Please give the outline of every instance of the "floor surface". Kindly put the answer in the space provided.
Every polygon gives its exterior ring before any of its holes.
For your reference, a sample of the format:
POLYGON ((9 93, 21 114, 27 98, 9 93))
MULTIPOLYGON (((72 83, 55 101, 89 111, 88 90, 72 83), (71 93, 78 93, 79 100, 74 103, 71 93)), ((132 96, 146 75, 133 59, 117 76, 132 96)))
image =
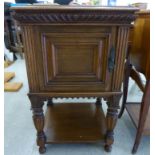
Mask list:
MULTIPOLYGON (((11 71, 16 73, 16 77, 10 82, 23 82, 23 87, 17 93, 11 92, 4 92, 5 98, 5 151, 5 155, 39 155, 38 151, 38 147, 36 145, 36 132, 33 125, 32 118, 32 112, 30 109, 30 104, 29 100, 27 96, 28 90, 28 85, 25 65, 25 61, 20 59, 13 64, 9 67, 4 70, 7 71, 11 71)), ((113 149, 111 153, 106 153, 103 148, 103 146, 99 144, 59 144, 47 145, 47 151, 44 155, 130 155, 133 145, 135 137, 136 130, 127 113, 125 112, 120 120, 119 118, 115 131, 115 141, 113 145, 113 149)), ((150 155, 150 138, 146 136, 142 138, 139 148, 136 155, 150 155)), ((141 93, 132 80, 130 82, 129 100, 138 101, 141 99, 141 93)), ((103 103, 103 108, 106 113, 106 104, 103 103)), ((88 102, 88 99, 84 99, 84 101, 88 102)), ((54 102, 58 102, 61 100, 59 99, 54 102)), ((73 101, 70 98, 69 101, 73 101)), ((75 102, 78 100, 74 100, 75 102)), ((93 99, 90 100, 93 101, 93 99)))

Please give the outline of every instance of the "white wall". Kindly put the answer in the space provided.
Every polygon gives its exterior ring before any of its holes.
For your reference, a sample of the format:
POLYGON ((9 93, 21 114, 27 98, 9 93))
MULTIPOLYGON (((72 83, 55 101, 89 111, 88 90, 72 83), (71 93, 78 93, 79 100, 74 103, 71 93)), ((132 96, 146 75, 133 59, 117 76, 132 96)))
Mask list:
POLYGON ((10 2, 15 3, 15 0, 4 0, 4 2, 10 2))
MULTIPOLYGON (((117 4, 116 2, 117 6, 125 6, 129 4, 140 2, 148 3, 148 9, 149 7, 149 1, 151 0, 117 0, 117 4)), ((105 5, 106 6, 107 5, 107 1, 109 0, 100 0, 101 4, 101 5, 105 5)), ((15 3, 15 0, 3 0, 6 2, 10 2, 15 3)), ((88 0, 77 0, 79 2, 81 2, 79 3, 90 1, 88 0)), ((52 3, 53 3, 54 0, 45 0, 52 3)))

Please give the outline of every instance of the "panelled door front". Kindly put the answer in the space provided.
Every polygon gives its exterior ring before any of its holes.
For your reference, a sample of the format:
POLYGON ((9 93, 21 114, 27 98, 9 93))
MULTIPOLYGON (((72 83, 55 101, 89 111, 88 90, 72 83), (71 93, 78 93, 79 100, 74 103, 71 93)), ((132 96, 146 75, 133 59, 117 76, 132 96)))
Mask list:
POLYGON ((39 78, 40 84, 40 89, 46 91, 64 91, 64 86, 66 91, 71 91, 76 92, 81 91, 104 91, 110 88, 111 78, 108 72, 108 61, 107 57, 109 57, 109 52, 115 41, 114 36, 114 30, 110 27, 95 27, 91 26, 86 28, 81 26, 77 30, 77 26, 56 26, 58 27, 52 26, 38 26, 35 31, 38 36, 40 43, 37 47, 38 49, 38 53, 43 58, 38 60, 38 72, 43 71, 39 78), (110 81, 105 84, 105 80, 110 81))

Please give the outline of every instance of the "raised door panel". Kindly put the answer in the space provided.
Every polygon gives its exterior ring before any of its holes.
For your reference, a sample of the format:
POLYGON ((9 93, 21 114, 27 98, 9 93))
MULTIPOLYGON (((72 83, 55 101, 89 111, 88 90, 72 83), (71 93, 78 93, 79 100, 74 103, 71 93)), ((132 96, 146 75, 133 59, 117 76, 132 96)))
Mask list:
POLYGON ((56 32, 51 32, 41 32, 40 34, 41 46, 41 50, 43 58, 42 64, 43 72, 42 77, 40 77, 40 90, 47 91, 76 91, 74 92, 81 91, 105 91, 105 82, 107 79, 107 64, 108 54, 110 47, 111 33, 107 32, 102 33, 92 32, 60 32, 62 33, 56 32))

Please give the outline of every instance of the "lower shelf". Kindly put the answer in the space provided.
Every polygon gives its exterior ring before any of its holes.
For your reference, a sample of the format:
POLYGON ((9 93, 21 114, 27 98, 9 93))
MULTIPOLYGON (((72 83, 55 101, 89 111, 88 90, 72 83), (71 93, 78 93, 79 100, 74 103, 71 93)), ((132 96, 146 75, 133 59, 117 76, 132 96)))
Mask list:
POLYGON ((45 128, 44 130, 47 138, 46 142, 47 144, 52 143, 78 143, 85 142, 83 143, 98 142, 104 142, 104 139, 106 128, 105 116, 101 106, 98 106, 94 103, 58 103, 60 104, 55 104, 47 107, 47 109, 45 117, 45 128))

